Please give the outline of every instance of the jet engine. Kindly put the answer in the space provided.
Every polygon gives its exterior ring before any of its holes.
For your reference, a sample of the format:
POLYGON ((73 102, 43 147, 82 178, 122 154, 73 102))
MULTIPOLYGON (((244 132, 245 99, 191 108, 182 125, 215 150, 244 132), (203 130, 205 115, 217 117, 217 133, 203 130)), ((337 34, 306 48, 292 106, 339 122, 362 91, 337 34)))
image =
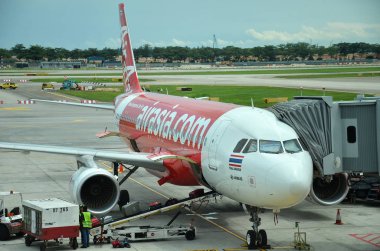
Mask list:
POLYGON ((115 206, 119 199, 119 194, 120 194, 118 182, 114 176, 106 170, 99 168, 91 156, 82 156, 77 159, 78 167, 79 169, 72 175, 70 183, 70 191, 72 198, 76 203, 86 205, 89 211, 93 212, 95 214, 104 214, 110 211, 115 206))
POLYGON ((328 206, 340 203, 341 201, 345 199, 349 191, 348 175, 345 173, 339 173, 329 177, 318 177, 314 178, 312 186, 309 195, 309 197, 312 201, 322 205, 328 206))

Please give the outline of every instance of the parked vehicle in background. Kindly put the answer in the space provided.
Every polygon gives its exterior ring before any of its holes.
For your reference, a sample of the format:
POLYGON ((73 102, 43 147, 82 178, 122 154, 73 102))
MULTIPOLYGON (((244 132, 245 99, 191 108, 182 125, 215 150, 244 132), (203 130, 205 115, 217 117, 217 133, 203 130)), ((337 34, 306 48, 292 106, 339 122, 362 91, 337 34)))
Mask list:
POLYGON ((81 88, 77 83, 75 80, 64 80, 64 82, 63 82, 61 87, 60 90, 81 90, 81 88))
POLYGON ((16 89, 18 87, 15 83, 9 82, 11 83, 1 83, 0 85, 0 89, 16 89))
POLYGON ((44 90, 54 90, 55 88, 53 83, 49 82, 45 83, 43 83, 41 89, 44 90))
POLYGON ((21 193, 17 192, 9 191, 11 192, 0 192, 0 241, 9 240, 12 234, 20 236, 24 234, 23 231, 23 218, 21 213, 22 197, 21 193))

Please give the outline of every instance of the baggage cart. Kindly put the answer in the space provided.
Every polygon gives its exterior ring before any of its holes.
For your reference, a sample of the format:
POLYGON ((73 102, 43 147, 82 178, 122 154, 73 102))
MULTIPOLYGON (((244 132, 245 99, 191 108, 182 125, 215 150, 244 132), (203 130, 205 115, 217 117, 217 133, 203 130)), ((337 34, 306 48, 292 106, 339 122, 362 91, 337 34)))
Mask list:
POLYGON ((56 198, 48 198, 50 199, 30 200, 23 200, 24 224, 24 230, 26 234, 25 239, 25 245, 30 246, 33 241, 41 240, 40 250, 44 250, 47 248, 49 240, 55 240, 55 244, 59 244, 62 243, 63 238, 69 238, 69 244, 72 249, 76 249, 78 246, 77 238, 79 235, 79 206, 75 204, 56 198))

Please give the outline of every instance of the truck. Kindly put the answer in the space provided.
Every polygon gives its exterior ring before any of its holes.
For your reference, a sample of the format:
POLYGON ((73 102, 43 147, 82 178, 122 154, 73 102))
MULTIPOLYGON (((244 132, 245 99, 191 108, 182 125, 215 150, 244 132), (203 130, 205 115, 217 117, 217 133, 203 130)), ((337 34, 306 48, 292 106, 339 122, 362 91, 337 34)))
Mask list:
POLYGON ((81 90, 81 87, 77 84, 76 80, 73 80, 67 79, 65 80, 64 80, 60 89, 61 90, 81 90))
POLYGON ((21 211, 22 200, 22 196, 20 192, 9 191, 5 192, 0 192, 0 241, 4 241, 10 239, 12 235, 20 236, 24 235, 23 228, 23 217, 21 211))

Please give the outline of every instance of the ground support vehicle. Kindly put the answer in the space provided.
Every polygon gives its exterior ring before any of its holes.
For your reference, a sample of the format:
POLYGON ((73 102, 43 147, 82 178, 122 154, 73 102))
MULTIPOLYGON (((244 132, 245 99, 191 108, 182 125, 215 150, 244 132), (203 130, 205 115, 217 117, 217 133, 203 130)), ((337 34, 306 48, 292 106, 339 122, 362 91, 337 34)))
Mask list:
POLYGON ((64 80, 64 82, 63 82, 61 87, 60 90, 81 90, 81 88, 77 83, 75 80, 64 80))
POLYGON ((364 201, 371 202, 371 201, 376 202, 380 201, 380 178, 377 176, 370 176, 366 177, 362 176, 357 176, 359 177, 351 177, 350 180, 351 185, 350 190, 347 196, 348 201, 352 203, 354 203, 358 200, 364 201))
POLYGON ((14 83, 1 83, 0 85, 0 89, 16 89, 18 86, 14 83))
POLYGON ((22 230, 23 228, 23 221, 22 223, 23 218, 21 212, 22 197, 21 193, 17 192, 9 191, 11 192, 0 192, 0 241, 2 241, 10 239, 11 235, 16 235, 21 236, 24 234, 22 230))
MULTIPOLYGON (((212 191, 205 193, 200 197, 192 198, 190 197, 182 200, 170 199, 168 201, 164 206, 151 208, 147 211, 143 211, 127 217, 119 219, 116 219, 110 222, 91 229, 90 233, 93 238, 94 244, 106 242, 110 243, 114 240, 122 240, 126 238, 130 241, 168 239, 181 237, 185 237, 187 240, 191 240, 195 239, 196 229, 192 224, 176 226, 171 226, 171 225, 181 212, 179 210, 167 225, 163 226, 133 226, 129 225, 130 222, 146 218, 150 216, 185 207, 191 207, 193 203, 202 203, 205 201, 218 196, 215 192, 212 191)), ((135 206, 134 202, 130 202, 130 206, 135 206)), ((127 203, 124 207, 128 207, 127 203)))
POLYGON ((25 239, 25 245, 30 246, 35 241, 43 241, 40 245, 40 250, 45 250, 48 246, 50 240, 54 240, 54 244, 61 244, 64 238, 69 238, 69 244, 72 249, 76 249, 78 246, 77 238, 79 235, 79 206, 75 204, 56 198, 48 198, 50 199, 32 200, 23 200, 24 224, 24 230, 26 234, 25 239))
POLYGON ((43 83, 41 87, 42 90, 54 90, 55 88, 53 83, 49 82, 45 83, 43 83))

